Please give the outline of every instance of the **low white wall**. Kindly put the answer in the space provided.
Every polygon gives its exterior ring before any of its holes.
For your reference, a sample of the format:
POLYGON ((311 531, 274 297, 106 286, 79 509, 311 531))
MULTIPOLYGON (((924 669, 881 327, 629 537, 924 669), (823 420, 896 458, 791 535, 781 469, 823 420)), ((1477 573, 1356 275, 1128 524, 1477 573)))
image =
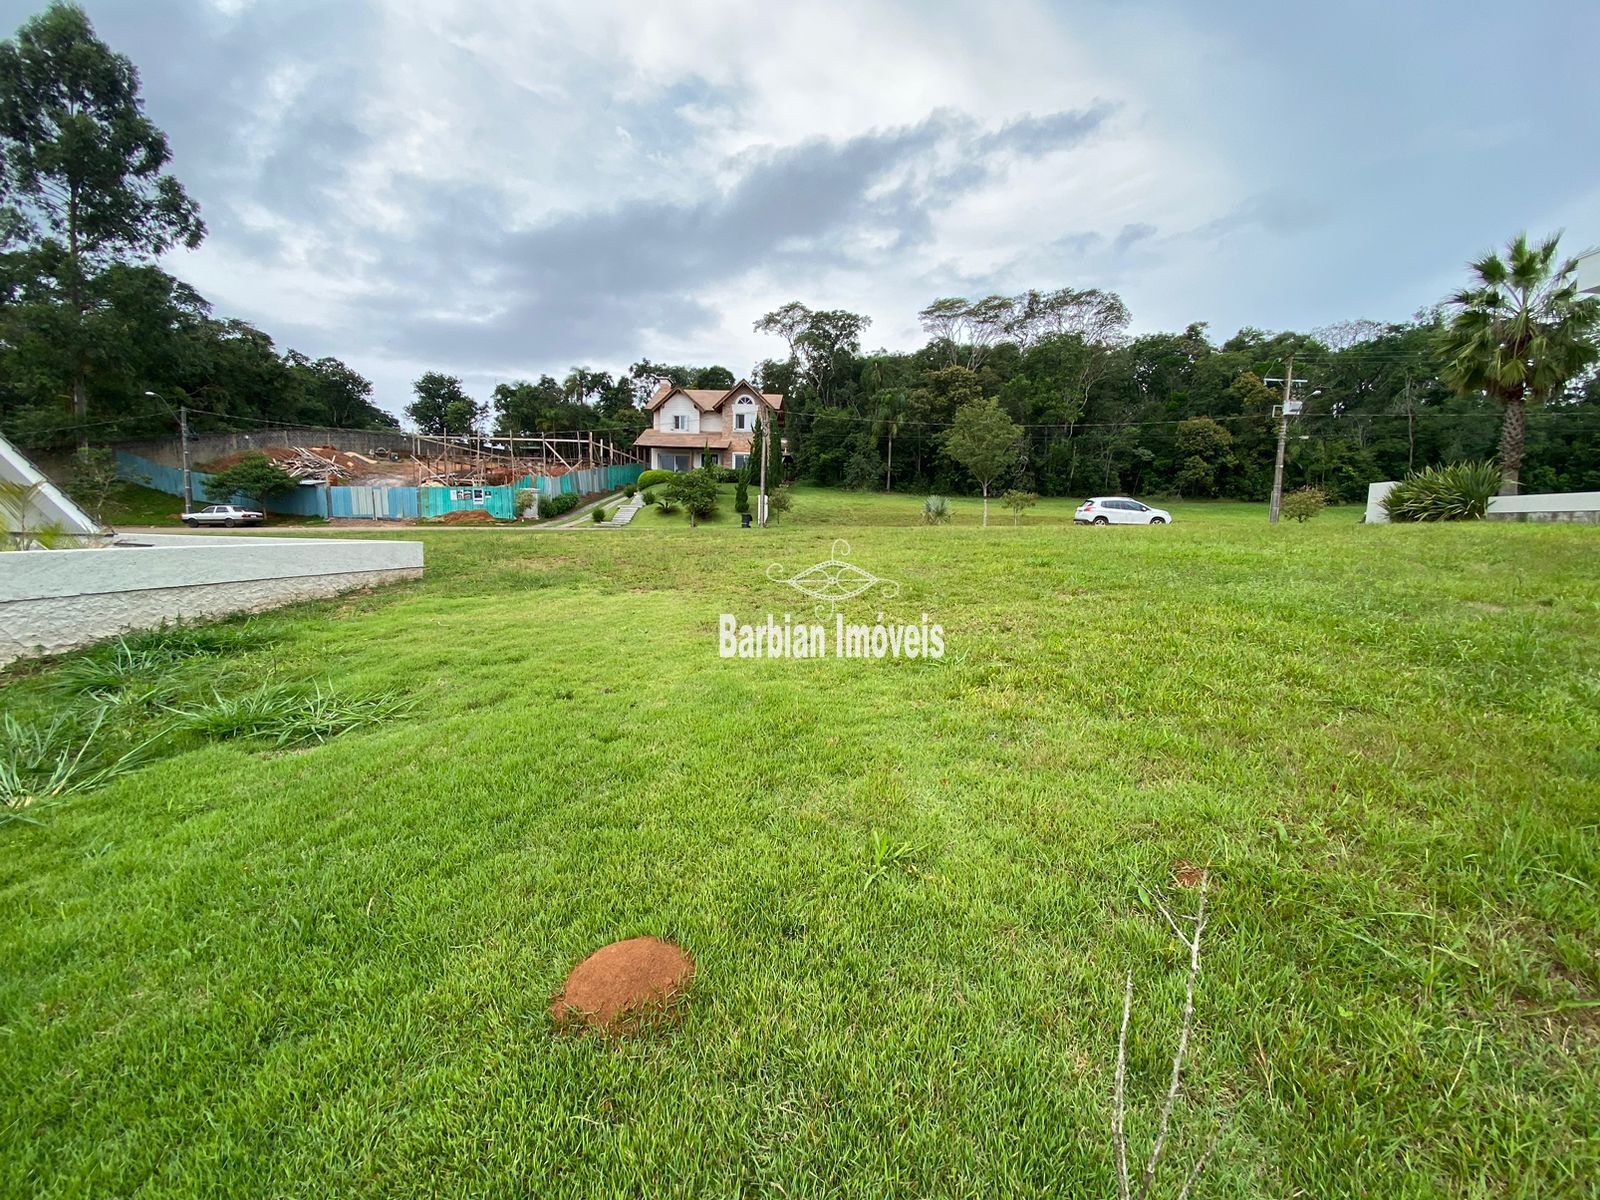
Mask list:
POLYGON ((1389 518, 1383 506, 1383 500, 1399 481, 1385 481, 1369 484, 1364 521, 1368 524, 1389 523, 1389 518))
POLYGON ((1490 499, 1486 516, 1490 520, 1533 522, 1571 522, 1600 524, 1600 492, 1528 494, 1512 496, 1497 496, 1490 499))
MULTIPOLYGON (((1529 522, 1600 523, 1600 492, 1581 492, 1577 493, 1549 493, 1490 497, 1486 515, 1488 520, 1529 522)), ((1388 523, 1389 519, 1381 502, 1396 485, 1396 480, 1369 484, 1364 522, 1369 524, 1388 523)))
POLYGON ((423 546, 419 542, 187 535, 139 535, 102 549, 9 552, 0 555, 0 665, 24 656, 62 652, 131 629, 263 609, 423 575, 423 546))

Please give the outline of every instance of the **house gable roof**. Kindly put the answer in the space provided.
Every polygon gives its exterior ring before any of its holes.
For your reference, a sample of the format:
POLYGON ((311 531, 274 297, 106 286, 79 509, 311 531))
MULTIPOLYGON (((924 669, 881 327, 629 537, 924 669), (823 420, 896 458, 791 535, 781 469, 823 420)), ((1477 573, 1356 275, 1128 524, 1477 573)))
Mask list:
POLYGON ((740 380, 732 389, 692 389, 679 387, 670 383, 661 384, 645 406, 647 411, 654 411, 674 395, 683 395, 701 410, 707 412, 716 411, 728 400, 739 394, 745 394, 762 399, 772 410, 781 410, 784 398, 782 394, 771 394, 759 393, 746 380, 740 380))

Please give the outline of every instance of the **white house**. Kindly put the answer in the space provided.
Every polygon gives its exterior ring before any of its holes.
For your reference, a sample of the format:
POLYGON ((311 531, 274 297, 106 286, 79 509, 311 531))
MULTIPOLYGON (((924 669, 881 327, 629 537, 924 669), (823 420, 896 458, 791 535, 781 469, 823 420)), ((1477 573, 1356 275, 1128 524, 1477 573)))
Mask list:
POLYGON ((653 425, 636 439, 635 447, 648 448, 652 469, 690 470, 705 464, 737 468, 744 466, 752 451, 752 437, 758 416, 776 428, 784 397, 780 394, 763 394, 743 380, 730 389, 688 389, 665 383, 653 394, 646 407, 652 416, 653 425))

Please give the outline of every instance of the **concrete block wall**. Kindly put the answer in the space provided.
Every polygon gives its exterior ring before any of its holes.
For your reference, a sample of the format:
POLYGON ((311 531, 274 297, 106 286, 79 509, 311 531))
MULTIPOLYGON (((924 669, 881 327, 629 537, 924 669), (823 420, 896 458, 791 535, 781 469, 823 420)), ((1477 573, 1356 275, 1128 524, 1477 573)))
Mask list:
POLYGON ((0 555, 0 665, 22 657, 61 652, 131 630, 184 620, 210 619, 242 611, 254 611, 423 576, 423 545, 418 542, 185 535, 141 535, 102 549, 12 552, 0 555))
POLYGON ((1551 523, 1577 523, 1600 524, 1600 492, 1574 492, 1491 497, 1486 516, 1490 521, 1503 521, 1551 523))

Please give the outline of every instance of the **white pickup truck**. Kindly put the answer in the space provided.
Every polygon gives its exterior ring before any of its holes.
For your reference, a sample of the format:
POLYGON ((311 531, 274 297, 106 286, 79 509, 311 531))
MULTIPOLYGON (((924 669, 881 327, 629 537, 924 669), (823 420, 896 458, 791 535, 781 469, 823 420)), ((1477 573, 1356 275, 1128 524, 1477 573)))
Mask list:
POLYGON ((231 505, 213 504, 195 512, 185 512, 181 518, 184 524, 192 528, 202 525, 219 525, 230 528, 243 524, 259 524, 263 519, 263 513, 231 505))

